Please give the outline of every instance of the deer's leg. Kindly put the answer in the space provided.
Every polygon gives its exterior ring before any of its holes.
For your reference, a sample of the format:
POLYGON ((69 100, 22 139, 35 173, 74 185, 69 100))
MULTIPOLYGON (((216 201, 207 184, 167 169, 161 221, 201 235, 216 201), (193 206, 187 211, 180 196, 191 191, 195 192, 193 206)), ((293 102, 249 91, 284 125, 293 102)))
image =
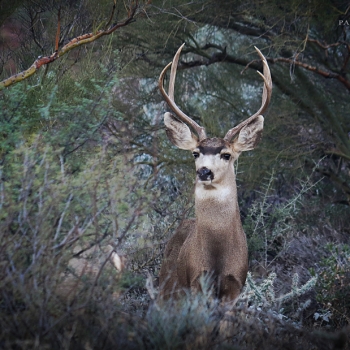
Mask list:
POLYGON ((241 282, 231 274, 227 275, 226 275, 222 278, 219 293, 219 298, 228 301, 236 301, 238 298, 241 292, 242 288, 243 287, 241 282))
POLYGON ((183 286, 183 282, 178 279, 181 277, 181 273, 183 262, 181 258, 178 262, 181 249, 183 245, 187 238, 195 228, 195 220, 184 220, 180 225, 176 231, 174 235, 169 241, 166 247, 164 254, 164 259, 160 270, 159 279, 160 292, 159 296, 166 299, 172 296, 176 296, 183 286), (180 275, 178 274, 178 270, 180 270, 180 275))

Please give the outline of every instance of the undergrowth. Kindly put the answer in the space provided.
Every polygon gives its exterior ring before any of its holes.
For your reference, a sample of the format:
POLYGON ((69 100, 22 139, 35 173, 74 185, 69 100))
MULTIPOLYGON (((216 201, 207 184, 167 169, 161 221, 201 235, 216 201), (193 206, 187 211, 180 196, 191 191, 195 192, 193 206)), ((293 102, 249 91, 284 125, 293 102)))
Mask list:
MULTIPOLYGON (((174 203, 158 226, 152 224, 152 207, 157 195, 146 192, 141 174, 135 167, 132 157, 115 157, 112 162, 105 150, 96 150, 96 156, 86 163, 80 172, 72 173, 60 156, 60 151, 45 145, 39 136, 31 145, 23 145, 7 155, 7 163, 1 167, 0 196, 0 348, 9 349, 218 349, 321 349, 346 348, 346 330, 336 333, 314 332, 304 327, 304 313, 309 310, 315 288, 320 302, 327 307, 329 302, 343 312, 342 298, 337 292, 347 295, 347 254, 340 261, 337 253, 348 254, 345 245, 340 252, 329 248, 334 254, 322 263, 322 270, 301 284, 298 273, 290 278, 290 289, 282 295, 276 288, 277 275, 272 273, 258 281, 252 274, 248 275, 246 286, 236 306, 218 301, 213 296, 210 284, 205 279, 201 280, 203 293, 196 295, 188 294, 183 300, 156 301, 157 294, 156 277, 161 259, 161 248, 164 244, 164 236, 175 227, 178 218, 173 216, 182 205, 186 213, 192 209, 186 197, 174 203), (114 251, 126 260, 123 271, 117 271, 111 260, 114 251), (335 288, 334 283, 342 288, 335 288)), ((263 224, 268 217, 264 214, 252 227, 263 224)), ((282 223, 275 222, 274 228, 283 227, 286 223, 284 218, 282 223)), ((284 202, 284 214, 290 207, 284 202)), ((340 326, 347 326, 345 318, 340 326)), ((263 212, 270 208, 266 203, 263 212)), ((277 221, 287 216, 276 217, 277 221)))

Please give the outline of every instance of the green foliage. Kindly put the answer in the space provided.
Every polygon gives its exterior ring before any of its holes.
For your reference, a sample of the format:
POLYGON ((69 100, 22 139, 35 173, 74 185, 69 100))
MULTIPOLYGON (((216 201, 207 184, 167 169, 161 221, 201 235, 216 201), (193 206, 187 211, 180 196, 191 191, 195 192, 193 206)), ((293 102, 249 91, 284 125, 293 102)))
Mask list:
POLYGON ((108 72, 101 68, 99 80, 82 76, 80 81, 67 77, 56 83, 57 72, 53 71, 48 74, 49 76, 43 85, 31 86, 19 84, 3 92, 0 96, 0 106, 3 112, 0 122, 1 135, 0 142, 0 156, 4 162, 6 154, 24 142, 31 142, 32 138, 37 132, 41 132, 46 141, 55 148, 59 148, 64 158, 72 154, 68 159, 75 170, 87 159, 87 152, 92 152, 95 144, 101 140, 101 135, 98 131, 107 118, 115 117, 119 114, 112 107, 113 95, 109 92, 118 82, 113 76, 105 80, 108 72))
POLYGON ((102 252, 108 243, 120 248, 128 232, 137 229, 147 200, 135 191, 129 196, 130 187, 139 184, 139 180, 133 175, 132 164, 127 172, 128 165, 124 163, 124 158, 119 157, 110 162, 105 153, 96 151, 96 157, 90 159, 81 172, 74 175, 67 174, 59 152, 44 144, 40 136, 34 140, 30 147, 22 146, 7 155, 7 162, 1 169, 0 194, 0 249, 1 253, 0 270, 1 312, 0 341, 12 344, 15 340, 24 341, 33 334, 39 339, 47 339, 53 336, 51 329, 61 329, 65 319, 68 323, 72 314, 85 307, 90 313, 96 298, 101 298, 107 302, 119 291, 124 282, 120 284, 115 272, 111 271, 112 265, 108 263, 108 256, 102 252), (84 257, 86 251, 91 251, 91 257, 84 257), (17 322, 19 329, 13 328, 13 322, 17 322), (122 204, 124 209, 120 212, 117 208, 122 204))
POLYGON ((282 349, 291 343, 298 348, 331 348, 331 339, 326 341, 318 335, 307 332, 302 333, 299 328, 302 311, 310 306, 310 301, 298 302, 301 296, 313 289, 317 278, 311 278, 305 285, 299 286, 298 275, 294 275, 290 293, 275 298, 274 283, 276 276, 272 274, 259 284, 255 282, 249 273, 245 290, 234 307, 231 303, 220 303, 213 296, 213 292, 210 287, 210 278, 201 278, 202 293, 195 295, 188 295, 180 300, 173 300, 163 301, 153 304, 149 309, 145 318, 146 323, 147 343, 151 349, 181 349, 185 347, 191 347, 191 349, 282 349), (281 307, 291 303, 297 303, 299 308, 292 313, 287 314, 281 307))
POLYGON ((329 244, 326 248, 328 256, 321 261, 318 281, 316 290, 317 292, 316 299, 321 305, 323 312, 327 311, 332 323, 335 327, 339 328, 349 323, 350 317, 350 249, 349 245, 343 244, 329 244))
POLYGON ((32 99, 32 95, 31 91, 27 91, 24 85, 17 85, 11 90, 6 91, 0 95, 0 106, 2 113, 0 121, 0 156, 2 160, 5 154, 12 150, 21 142, 33 132, 34 132, 39 121, 37 113, 32 113, 31 103, 32 99))
POLYGON ((313 290, 317 282, 317 277, 311 277, 307 282, 300 286, 299 285, 299 276, 296 272, 293 276, 291 286, 291 291, 279 296, 276 296, 274 285, 276 281, 276 274, 272 273, 264 280, 259 285, 255 282, 250 273, 248 273, 246 287, 240 299, 251 304, 254 307, 268 311, 269 310, 273 310, 281 318, 289 318, 298 324, 302 318, 302 312, 310 306, 311 300, 309 299, 303 302, 299 302, 299 297, 313 290))
POLYGON ((137 275, 129 271, 126 271, 121 277, 119 281, 119 287, 124 290, 132 288, 143 288, 144 286, 144 279, 142 276, 138 275, 137 275))
POLYGON ((266 267, 268 262, 268 253, 278 254, 279 251, 282 250, 288 238, 297 233, 299 226, 298 220, 299 212, 303 209, 306 200, 305 195, 318 184, 311 183, 310 177, 303 181, 300 178, 300 186, 295 194, 287 200, 283 201, 277 198, 273 184, 277 180, 277 176, 273 172, 268 180, 267 184, 263 185, 263 189, 255 200, 248 209, 248 214, 245 218, 243 224, 244 229, 247 236, 250 255, 261 252, 266 267))
POLYGON ((196 296, 188 296, 180 301, 170 300, 159 305, 155 304, 150 307, 146 317, 149 333, 150 348, 155 349, 180 349, 186 346, 197 349, 205 348, 209 348, 210 336, 217 326, 218 319, 215 314, 218 304, 217 300, 213 299, 212 292, 209 287, 209 281, 203 278, 201 282, 203 289, 203 293, 196 296), (170 313, 173 316, 169 317, 170 313))

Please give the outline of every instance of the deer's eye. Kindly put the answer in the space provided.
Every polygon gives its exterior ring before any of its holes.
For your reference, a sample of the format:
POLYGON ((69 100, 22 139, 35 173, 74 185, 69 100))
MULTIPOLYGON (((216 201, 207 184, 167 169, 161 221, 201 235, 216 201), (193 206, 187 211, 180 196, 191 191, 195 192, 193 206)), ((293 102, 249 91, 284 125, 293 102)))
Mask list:
POLYGON ((226 153, 225 153, 221 155, 221 158, 225 160, 230 160, 231 156, 230 154, 226 153))
POLYGON ((197 152, 193 152, 193 156, 196 160, 199 156, 199 153, 197 152))

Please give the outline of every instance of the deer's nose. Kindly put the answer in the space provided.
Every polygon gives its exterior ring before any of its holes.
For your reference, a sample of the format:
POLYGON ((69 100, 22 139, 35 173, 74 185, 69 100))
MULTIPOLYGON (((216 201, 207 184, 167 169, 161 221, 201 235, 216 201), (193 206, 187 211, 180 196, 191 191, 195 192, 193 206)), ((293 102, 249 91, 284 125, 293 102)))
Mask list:
POLYGON ((203 181, 213 180, 214 176, 214 175, 211 170, 205 167, 203 167, 198 170, 197 169, 197 174, 200 180, 203 181))

